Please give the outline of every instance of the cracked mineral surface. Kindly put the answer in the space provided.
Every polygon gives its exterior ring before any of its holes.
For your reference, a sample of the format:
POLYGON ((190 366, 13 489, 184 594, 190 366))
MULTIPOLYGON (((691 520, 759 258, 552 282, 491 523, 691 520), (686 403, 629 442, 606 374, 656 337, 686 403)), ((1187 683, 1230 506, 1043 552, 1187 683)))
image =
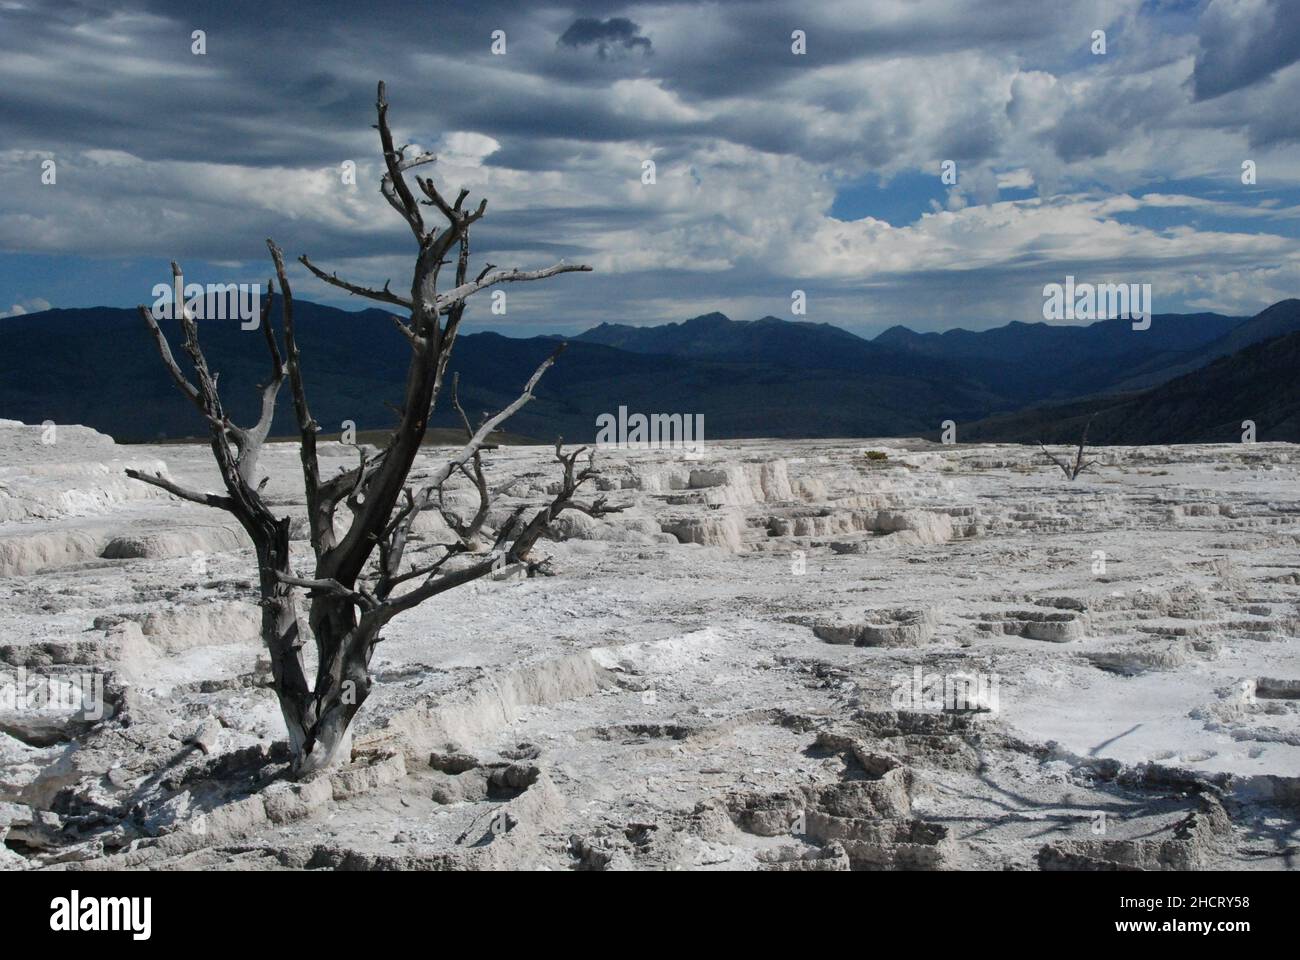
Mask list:
MULTIPOLYGON (((566 513, 541 545, 550 576, 507 575, 453 591, 394 620, 372 662, 376 687, 357 720, 350 761, 304 783, 288 779, 283 728, 258 634, 254 558, 233 520, 124 477, 128 465, 210 490, 220 483, 203 445, 121 446, 85 427, 47 428, 0 422, 0 866, 10 869, 122 868, 737 869, 1295 869, 1300 848, 1300 491, 1296 448, 1283 443, 1099 449, 1100 466, 1071 483, 1036 448, 897 440, 711 442, 702 450, 601 450, 599 487, 623 512, 601 520, 566 513)), ((509 483, 488 526, 545 497, 554 479, 551 448, 507 447, 486 456, 492 482, 509 483)), ((269 500, 304 529, 296 446, 273 443, 263 455, 269 500)), ((445 534, 440 520, 421 520, 413 560, 445 534)), ((322 445, 326 474, 354 461, 352 448, 322 445)), ((308 572, 309 545, 296 541, 300 569, 308 572)), ((429 447, 415 473, 439 461, 429 447)))

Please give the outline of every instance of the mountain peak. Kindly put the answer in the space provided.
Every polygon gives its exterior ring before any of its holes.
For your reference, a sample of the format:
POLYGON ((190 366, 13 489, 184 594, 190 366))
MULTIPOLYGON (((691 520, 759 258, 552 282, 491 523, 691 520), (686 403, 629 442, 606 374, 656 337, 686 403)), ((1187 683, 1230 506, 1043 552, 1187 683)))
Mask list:
POLYGON ((1257 314, 1252 320, 1269 319, 1280 316, 1293 316, 1300 313, 1300 299, 1290 298, 1274 303, 1257 314))
POLYGON ((683 321, 654 326, 634 327, 604 324, 586 331, 575 339, 637 353, 763 364, 783 368, 794 366, 825 369, 867 369, 871 358, 879 352, 866 340, 831 324, 792 320, 769 315, 753 321, 735 321, 715 310, 683 321))
POLYGON ((682 326, 695 328, 704 327, 720 327, 729 325, 734 322, 724 314, 715 311, 688 319, 683 322, 682 326))
POLYGON ((896 324, 885 330, 876 337, 874 341, 881 342, 903 342, 921 338, 923 335, 901 324, 896 324))

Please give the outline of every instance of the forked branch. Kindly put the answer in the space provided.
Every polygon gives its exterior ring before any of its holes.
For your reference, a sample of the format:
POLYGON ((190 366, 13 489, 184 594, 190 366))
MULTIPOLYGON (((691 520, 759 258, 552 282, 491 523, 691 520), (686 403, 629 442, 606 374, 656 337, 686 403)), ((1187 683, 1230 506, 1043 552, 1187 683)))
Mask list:
POLYGON ((1044 455, 1060 468, 1067 479, 1073 481, 1081 474, 1098 463, 1096 459, 1084 462, 1084 452, 1088 434, 1095 414, 1086 422, 1073 463, 1059 458, 1047 450, 1047 449, 1041 440, 1039 444, 1044 455))

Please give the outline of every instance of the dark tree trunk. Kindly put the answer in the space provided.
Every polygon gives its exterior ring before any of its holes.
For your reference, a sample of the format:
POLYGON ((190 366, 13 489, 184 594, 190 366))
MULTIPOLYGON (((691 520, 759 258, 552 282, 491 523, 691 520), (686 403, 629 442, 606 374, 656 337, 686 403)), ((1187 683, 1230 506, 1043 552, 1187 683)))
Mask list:
POLYGON ((262 636, 270 655, 273 681, 288 732, 291 750, 296 758, 301 755, 309 739, 308 718, 312 700, 311 687, 308 683, 302 649, 306 639, 301 634, 296 604, 292 588, 281 579, 281 575, 290 573, 289 526, 287 519, 276 523, 273 533, 265 539, 257 538, 262 614, 262 636))

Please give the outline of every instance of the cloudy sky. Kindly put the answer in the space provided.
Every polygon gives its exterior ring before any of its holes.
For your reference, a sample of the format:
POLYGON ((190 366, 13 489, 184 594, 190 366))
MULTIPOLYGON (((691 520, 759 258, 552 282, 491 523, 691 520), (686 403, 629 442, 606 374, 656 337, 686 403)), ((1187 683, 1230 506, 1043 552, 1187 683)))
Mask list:
MULTIPOLYGON (((541 267, 561 258, 590 263, 597 271, 511 288, 504 318, 479 305, 466 320, 517 335, 572 332, 601 321, 660 323, 719 309, 737 319, 790 315, 792 290, 806 290, 809 320, 833 322, 868 336, 898 322, 923 330, 1041 319, 1043 284, 1063 280, 1151 283, 1156 312, 1207 310, 1247 314, 1300 291, 1300 2, 1291 0, 778 0, 634 3, 467 0, 405 2, 0 2, 0 316, 47 307, 142 303, 176 257, 191 282, 254 282, 267 276, 264 237, 358 282, 407 284, 413 255, 408 229, 379 196, 374 84, 387 80, 395 136, 440 155, 432 175, 450 193, 462 186, 491 203, 475 234, 475 253, 503 266, 541 267), (355 162, 357 185, 343 183, 344 162, 355 162), (493 31, 505 31, 505 53, 493 53, 493 31), (655 162, 656 183, 641 182, 645 161, 655 162), (1243 162, 1253 162, 1257 183, 1242 183, 1243 162), (957 184, 943 182, 944 161, 955 163, 957 184), (806 54, 793 52, 793 31, 806 36, 806 54), (55 183, 42 184, 45 161, 54 160, 55 183), (1093 53, 1096 30, 1105 31, 1105 54, 1093 53), (193 31, 204 31, 205 53, 194 53, 193 31)), ((297 270, 298 295, 342 306, 362 305, 297 270)))

